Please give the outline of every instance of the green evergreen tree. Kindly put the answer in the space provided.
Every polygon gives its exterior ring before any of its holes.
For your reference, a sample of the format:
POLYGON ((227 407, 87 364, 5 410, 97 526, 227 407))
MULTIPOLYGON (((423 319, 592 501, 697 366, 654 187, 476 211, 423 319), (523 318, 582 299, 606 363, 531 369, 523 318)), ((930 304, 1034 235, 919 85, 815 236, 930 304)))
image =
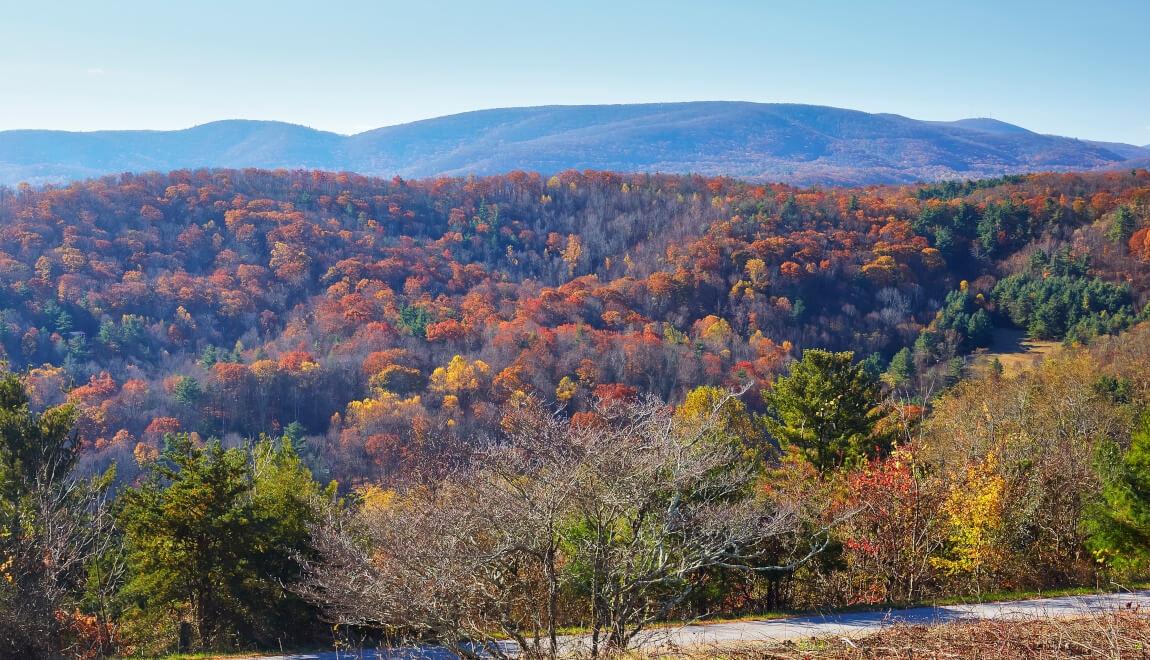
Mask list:
POLYGON ((1084 527, 1087 534, 1087 546, 1099 561, 1133 577, 1145 577, 1150 565, 1150 411, 1143 414, 1140 425, 1133 435, 1129 448, 1124 453, 1113 443, 1102 443, 1099 452, 1105 482, 1100 496, 1085 516, 1084 527))
MULTIPOLYGON (((324 508, 335 503, 337 483, 331 482, 325 487, 316 481, 297 451, 289 434, 277 440, 264 436, 253 448, 251 457, 252 475, 250 498, 261 541, 255 562, 260 568, 259 598, 253 607, 257 622, 256 637, 266 643, 277 637, 277 642, 310 640, 324 629, 313 606, 283 587, 293 584, 302 577, 299 558, 313 556, 310 531, 324 508)), ((303 429, 298 427, 301 439, 303 429)))
POLYGON ((870 378, 877 379, 883 374, 887 366, 886 362, 883 358, 881 354, 876 352, 859 361, 859 363, 870 378))
POLYGON ((893 356, 887 370, 882 378, 892 387, 899 387, 909 382, 914 373, 914 364, 912 352, 909 348, 904 347, 893 356))
POLYGON ((198 361, 199 364, 206 369, 215 365, 219 360, 217 349, 213 346, 209 345, 204 348, 198 361))
POLYGON ((959 349, 964 352, 969 352, 975 348, 988 346, 992 338, 993 325, 989 315, 977 305, 974 295, 968 290, 953 290, 947 295, 935 326, 940 330, 953 330, 961 336, 959 349))
POLYGON ((182 613, 193 626, 200 646, 207 648, 228 648, 247 643, 271 644, 305 639, 316 630, 316 613, 288 589, 301 573, 297 559, 310 553, 309 527, 323 503, 334 498, 334 485, 325 490, 315 482, 289 442, 262 438, 249 452, 238 448, 224 449, 217 440, 198 448, 187 434, 169 436, 160 459, 151 465, 143 483, 124 492, 119 518, 125 534, 126 554, 130 575, 125 594, 138 610, 128 614, 145 620, 160 619, 172 611, 182 613))
POLYGON ((173 397, 178 403, 188 406, 195 406, 201 398, 203 394, 202 388, 194 377, 182 376, 176 383, 173 389, 173 397))
POLYGON ((1112 242, 1123 244, 1129 240, 1134 231, 1136 225, 1134 215, 1127 206, 1119 206, 1112 215, 1105 231, 1106 238, 1112 242))
POLYGON ((821 472, 853 464, 882 453, 889 448, 890 440, 874 433, 878 419, 879 385, 861 364, 854 363, 852 352, 834 353, 817 349, 804 350, 802 359, 792 365, 790 373, 777 379, 771 389, 763 394, 769 409, 767 421, 768 430, 782 446, 795 448, 821 472))
POLYGON ((120 519, 126 542, 127 560, 131 574, 126 593, 137 602, 142 616, 151 618, 172 611, 186 613, 203 647, 231 646, 252 630, 251 604, 259 575, 251 554, 260 542, 250 500, 245 497, 250 488, 250 470, 245 453, 237 449, 226 450, 216 441, 197 448, 188 434, 168 436, 161 459, 151 465, 145 482, 124 492, 120 519))
POLYGON ((303 455, 306 445, 304 438, 306 431, 305 427, 299 421, 294 421, 284 426, 282 439, 290 444, 297 455, 303 455))

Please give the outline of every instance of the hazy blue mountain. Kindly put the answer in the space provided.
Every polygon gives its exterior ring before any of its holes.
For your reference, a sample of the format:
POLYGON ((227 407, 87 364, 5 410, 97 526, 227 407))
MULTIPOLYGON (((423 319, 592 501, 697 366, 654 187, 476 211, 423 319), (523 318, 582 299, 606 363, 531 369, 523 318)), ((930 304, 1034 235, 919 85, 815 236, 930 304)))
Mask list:
POLYGON ((1125 166, 1130 161, 1150 157, 1150 148, 1036 134, 1021 127, 985 117, 946 122, 919 121, 893 114, 874 114, 820 106, 731 102, 697 102, 635 105, 555 106, 482 110, 421 121, 345 136, 278 122, 228 120, 177 131, 102 131, 86 133, 27 130, 0 132, 0 183, 64 181, 118 172, 208 167, 309 168, 412 177, 498 173, 516 169, 551 172, 574 168, 627 171, 694 172, 803 183, 871 183, 977 177, 1038 170, 1076 170, 1125 166))
POLYGON ((117 131, 71 132, 35 130, 0 131, 0 182, 10 184, 22 180, 33 182, 63 181, 126 171, 143 171, 201 167, 295 167, 328 169, 338 167, 337 152, 346 137, 286 123, 242 120, 227 120, 176 131, 117 131))
POLYGON ((1089 143, 1101 147, 1127 159, 1144 159, 1150 157, 1150 149, 1129 144, 1097 141, 1086 141, 1089 143))
POLYGON ((1022 134, 1035 135, 1032 131, 1019 126, 991 118, 968 118, 947 122, 929 122, 937 125, 961 128, 1003 135, 1018 135, 1022 134))

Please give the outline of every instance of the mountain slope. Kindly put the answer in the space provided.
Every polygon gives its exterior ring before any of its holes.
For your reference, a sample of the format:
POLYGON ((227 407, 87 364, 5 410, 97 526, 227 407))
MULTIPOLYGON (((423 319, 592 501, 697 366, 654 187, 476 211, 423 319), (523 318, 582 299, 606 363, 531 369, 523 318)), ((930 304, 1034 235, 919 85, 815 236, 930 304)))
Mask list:
POLYGON ((26 130, 0 132, 0 182, 13 183, 21 179, 33 182, 71 180, 124 171, 145 171, 200 167, 297 167, 327 169, 339 166, 335 156, 344 136, 285 123, 242 120, 226 120, 177 131, 102 131, 83 133, 56 131, 26 130))
POLYGON ((937 125, 954 127, 994 134, 1009 135, 1036 135, 1034 132, 1019 126, 990 118, 970 118, 947 122, 929 122, 937 125))
POLYGON ((496 173, 519 169, 550 173, 568 169, 685 172, 807 183, 873 183, 987 176, 1037 170, 1080 170, 1122 166, 1129 160, 1150 157, 1150 149, 1037 134, 1017 126, 986 118, 933 122, 819 106, 730 102, 680 103, 595 106, 553 106, 484 110, 431 119, 345 136, 277 122, 230 120, 177 131, 104 131, 85 133, 27 130, 0 132, 0 183, 65 181, 115 172, 213 167, 313 168, 410 177, 496 173))

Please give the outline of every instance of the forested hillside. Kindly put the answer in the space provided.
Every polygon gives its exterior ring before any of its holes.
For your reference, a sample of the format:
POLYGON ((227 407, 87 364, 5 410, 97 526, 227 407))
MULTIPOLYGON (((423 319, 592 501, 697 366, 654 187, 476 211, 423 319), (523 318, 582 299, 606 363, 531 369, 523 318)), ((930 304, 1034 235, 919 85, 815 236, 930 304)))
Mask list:
POLYGON ((1150 294, 1150 171, 1044 174, 919 186, 807 189, 718 178, 574 172, 410 181, 308 171, 208 170, 114 177, 61 187, 0 189, 0 344, 8 367, 0 388, 0 656, 51 657, 354 643, 438 644, 471 655, 478 644, 512 643, 531 658, 560 656, 559 632, 575 626, 593 657, 626 650, 647 626, 669 619, 883 603, 1072 585, 1125 584, 1150 577, 1150 359, 1145 304, 1150 294), (1006 327, 1068 346, 1035 369, 1010 378, 969 360, 1006 327))
POLYGON ((288 428, 318 469, 345 482, 392 475, 438 451, 445 438, 464 439, 499 428, 500 405, 526 394, 542 397, 576 414, 597 398, 647 392, 675 402, 696 385, 765 387, 803 347, 853 351, 892 386, 914 394, 936 391, 959 376, 962 355, 988 343, 992 326, 1022 326, 1039 338, 1081 339, 1122 329, 1140 315, 1148 294, 1150 175, 1144 170, 1089 175, 1045 174, 959 184, 822 190, 704 178, 568 172, 548 178, 522 173, 480 179, 380 180, 342 174, 243 170, 126 175, 62 187, 0 191, 0 344, 12 369, 28 370, 36 407, 71 401, 79 406, 86 463, 120 462, 121 478, 130 480, 135 464, 156 453, 166 432, 183 431, 238 440, 288 428))

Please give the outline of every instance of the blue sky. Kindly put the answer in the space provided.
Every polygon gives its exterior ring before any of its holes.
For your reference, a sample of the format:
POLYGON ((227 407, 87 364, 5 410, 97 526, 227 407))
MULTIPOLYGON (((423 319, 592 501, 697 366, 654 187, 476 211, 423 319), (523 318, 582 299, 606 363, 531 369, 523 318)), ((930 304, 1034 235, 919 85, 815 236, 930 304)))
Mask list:
POLYGON ((6 0, 0 9, 0 129, 180 128, 223 118, 278 119, 343 133, 473 109, 522 105, 712 100, 815 103, 936 120, 988 115, 1042 132, 1144 144, 1150 143, 1150 0, 1076 2, 1013 0, 951 2, 704 0, 680 2, 579 1, 369 2, 78 0, 74 2, 6 0))

